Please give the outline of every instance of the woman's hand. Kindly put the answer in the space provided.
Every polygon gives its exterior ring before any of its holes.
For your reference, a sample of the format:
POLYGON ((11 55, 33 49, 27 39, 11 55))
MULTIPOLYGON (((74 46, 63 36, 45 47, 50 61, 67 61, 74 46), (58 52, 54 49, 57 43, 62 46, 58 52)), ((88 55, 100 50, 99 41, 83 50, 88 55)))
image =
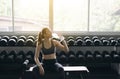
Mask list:
POLYGON ((64 39, 65 41, 65 37, 63 36, 60 37, 60 41, 61 43, 64 39))
POLYGON ((61 34, 59 33, 60 34, 56 33, 53 33, 52 35, 53 39, 55 39, 61 42, 62 41, 66 38, 61 34))
POLYGON ((39 66, 39 69, 40 75, 44 75, 45 71, 44 73, 44 68, 41 66, 39 66))

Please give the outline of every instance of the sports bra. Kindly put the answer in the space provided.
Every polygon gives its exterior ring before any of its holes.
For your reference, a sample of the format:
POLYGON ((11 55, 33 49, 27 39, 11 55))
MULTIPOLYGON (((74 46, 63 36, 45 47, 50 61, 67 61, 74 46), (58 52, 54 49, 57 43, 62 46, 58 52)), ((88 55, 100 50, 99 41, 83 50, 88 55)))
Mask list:
POLYGON ((42 53, 45 55, 47 55, 55 53, 55 47, 51 39, 51 47, 47 49, 47 48, 44 47, 44 44, 42 40, 42 53))

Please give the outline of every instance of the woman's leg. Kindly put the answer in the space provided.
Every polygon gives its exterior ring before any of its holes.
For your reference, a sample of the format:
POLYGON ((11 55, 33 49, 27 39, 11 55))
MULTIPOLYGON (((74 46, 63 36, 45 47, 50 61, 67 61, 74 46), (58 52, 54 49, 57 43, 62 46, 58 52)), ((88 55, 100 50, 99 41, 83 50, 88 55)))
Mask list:
POLYGON ((43 79, 44 76, 41 76, 39 71, 39 67, 36 65, 33 69, 33 71, 34 79, 43 79))
POLYGON ((60 78, 58 79, 65 79, 65 73, 63 67, 60 63, 55 63, 56 70, 58 73, 59 75, 60 73, 60 78))

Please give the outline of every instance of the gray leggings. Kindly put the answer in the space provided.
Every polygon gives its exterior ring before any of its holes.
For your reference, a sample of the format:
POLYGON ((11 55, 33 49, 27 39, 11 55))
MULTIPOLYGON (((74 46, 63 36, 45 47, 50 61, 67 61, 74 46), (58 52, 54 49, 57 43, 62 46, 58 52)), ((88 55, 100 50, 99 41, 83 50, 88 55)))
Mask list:
MULTIPOLYGON (((62 65, 57 62, 56 59, 51 59, 49 60, 42 60, 42 65, 44 69, 45 73, 46 74, 43 76, 40 75, 38 66, 35 66, 33 70, 33 74, 35 79, 44 79, 45 76, 47 76, 47 74, 55 73, 54 74, 54 76, 58 75, 56 76, 60 77, 56 79, 65 79, 65 73, 62 65)), ((47 78, 50 79, 52 78, 47 78)))

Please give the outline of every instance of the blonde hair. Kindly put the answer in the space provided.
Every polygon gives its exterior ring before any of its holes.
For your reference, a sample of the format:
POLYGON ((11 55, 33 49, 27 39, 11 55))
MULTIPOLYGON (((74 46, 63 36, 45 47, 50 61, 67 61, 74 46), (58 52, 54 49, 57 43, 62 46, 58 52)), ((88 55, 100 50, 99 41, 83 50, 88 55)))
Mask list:
POLYGON ((42 40, 44 39, 44 35, 46 32, 46 30, 50 30, 50 29, 46 27, 42 29, 40 33, 39 31, 37 43, 38 45, 41 44, 42 40))

